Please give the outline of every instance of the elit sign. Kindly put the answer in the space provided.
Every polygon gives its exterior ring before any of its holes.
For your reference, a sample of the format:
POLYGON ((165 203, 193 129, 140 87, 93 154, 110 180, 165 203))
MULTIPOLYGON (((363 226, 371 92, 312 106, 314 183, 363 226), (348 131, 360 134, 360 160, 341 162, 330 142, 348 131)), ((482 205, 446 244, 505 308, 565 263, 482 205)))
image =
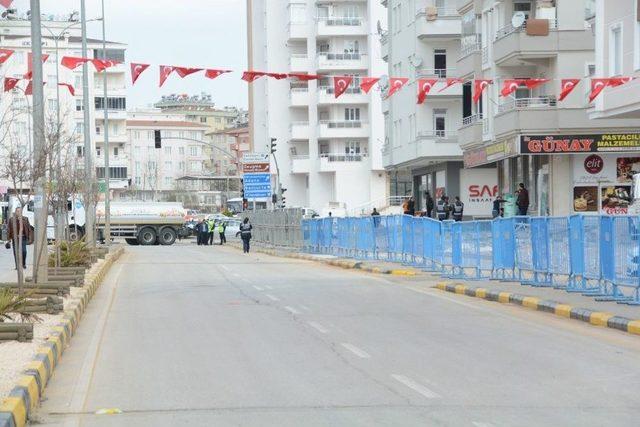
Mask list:
POLYGON ((598 174, 603 171, 604 165, 604 160, 598 155, 594 154, 586 157, 584 161, 584 168, 587 173, 594 175, 598 174))
POLYGON ((520 150, 521 154, 567 154, 597 152, 623 152, 636 151, 640 150, 640 133, 629 133, 625 134, 574 135, 521 135, 520 140, 520 150))

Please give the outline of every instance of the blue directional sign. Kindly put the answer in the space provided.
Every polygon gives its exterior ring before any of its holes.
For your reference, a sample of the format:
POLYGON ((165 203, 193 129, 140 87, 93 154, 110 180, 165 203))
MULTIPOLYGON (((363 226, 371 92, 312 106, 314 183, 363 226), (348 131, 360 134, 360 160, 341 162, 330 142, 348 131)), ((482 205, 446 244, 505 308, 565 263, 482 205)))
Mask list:
POLYGON ((270 198, 272 193, 271 184, 271 178, 269 173, 254 173, 252 174, 243 174, 244 193, 244 197, 248 199, 263 198, 270 198))

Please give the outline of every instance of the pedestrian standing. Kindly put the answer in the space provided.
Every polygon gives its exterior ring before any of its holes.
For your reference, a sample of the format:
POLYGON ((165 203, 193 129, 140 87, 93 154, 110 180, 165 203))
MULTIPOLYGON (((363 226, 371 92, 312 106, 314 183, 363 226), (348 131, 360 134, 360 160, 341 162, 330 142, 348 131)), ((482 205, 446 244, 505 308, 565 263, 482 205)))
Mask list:
POLYGON ((415 201, 414 197, 410 197, 408 203, 408 215, 415 216, 415 201))
POLYGON ((198 245, 207 245, 208 237, 208 225, 204 218, 198 223, 197 229, 198 233, 198 245))
POLYGON ((431 193, 427 191, 425 194, 427 217, 431 218, 432 216, 433 211, 434 207, 434 201, 430 194, 431 193))
POLYGON ((215 220, 212 218, 208 220, 208 231, 207 229, 208 235, 208 244, 213 246, 216 224, 215 220))
POLYGON ((526 216, 528 211, 529 203, 529 195, 528 191, 525 187, 524 183, 520 183, 517 192, 516 206, 518 207, 518 216, 526 216))
POLYGON ((439 221, 443 221, 447 219, 448 217, 449 205, 448 207, 447 197, 443 194, 436 204, 436 214, 437 218, 439 221))
POLYGON ((459 196, 456 196, 454 202, 452 206, 452 214, 454 221, 458 221, 456 222, 462 221, 463 216, 464 204, 460 199, 459 196))
POLYGON ((26 269, 27 245, 33 243, 33 231, 29 222, 28 218, 22 216, 22 207, 17 207, 14 213, 14 216, 9 219, 8 224, 8 239, 5 245, 6 248, 13 247, 13 251, 16 271, 21 262, 23 269, 26 269))
POLYGON ((243 244, 243 253, 250 253, 250 241, 252 236, 251 234, 252 226, 249 221, 249 217, 245 217, 242 224, 240 226, 240 233, 243 244))
POLYGON ((371 215, 373 218, 374 227, 378 227, 378 226, 380 222, 380 214, 374 206, 372 213, 371 214, 371 215))
POLYGON ((220 221, 218 225, 218 230, 220 241, 220 245, 223 245, 225 242, 226 244, 226 238, 225 234, 227 223, 222 221, 220 221))
POLYGON ((505 202, 504 198, 503 200, 500 194, 498 194, 493 202, 492 211, 492 218, 495 218, 499 216, 504 216, 500 213, 502 212, 502 208, 501 204, 505 202))

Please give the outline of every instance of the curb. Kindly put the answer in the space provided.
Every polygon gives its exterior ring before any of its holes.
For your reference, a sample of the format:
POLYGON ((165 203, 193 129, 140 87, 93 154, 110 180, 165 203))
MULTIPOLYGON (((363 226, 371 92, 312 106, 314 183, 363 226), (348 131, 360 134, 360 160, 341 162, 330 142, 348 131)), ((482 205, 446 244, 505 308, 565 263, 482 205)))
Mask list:
POLYGON ((464 295, 502 303, 511 303, 535 310, 550 313, 562 317, 582 321, 597 326, 601 326, 626 332, 631 334, 640 335, 640 320, 634 320, 608 313, 595 311, 590 309, 580 308, 554 301, 516 294, 508 292, 489 291, 483 288, 476 288, 467 286, 460 283, 446 282, 440 282, 435 286, 442 291, 464 295))
POLYGON ((47 384, 60 360, 64 351, 75 332, 86 307, 105 277, 111 266, 124 252, 124 248, 119 248, 112 253, 107 254, 104 259, 99 259, 84 275, 84 285, 79 291, 80 295, 71 299, 70 307, 64 311, 63 320, 50 330, 49 337, 43 346, 39 348, 32 361, 28 363, 22 375, 8 395, 0 405, 0 427, 21 427, 25 426, 32 412, 39 404, 47 384))

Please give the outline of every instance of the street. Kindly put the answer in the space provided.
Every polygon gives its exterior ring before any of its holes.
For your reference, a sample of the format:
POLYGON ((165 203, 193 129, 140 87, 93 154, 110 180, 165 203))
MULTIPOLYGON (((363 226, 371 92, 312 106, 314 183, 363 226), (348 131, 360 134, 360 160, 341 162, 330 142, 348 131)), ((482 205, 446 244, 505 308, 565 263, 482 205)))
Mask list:
POLYGON ((637 425, 640 418, 640 341, 636 337, 506 305, 449 294, 431 288, 437 279, 381 276, 259 254, 246 255, 232 247, 200 247, 182 242, 173 246, 128 247, 92 301, 46 392, 35 419, 45 426, 227 426, 373 426, 564 426, 637 425))

